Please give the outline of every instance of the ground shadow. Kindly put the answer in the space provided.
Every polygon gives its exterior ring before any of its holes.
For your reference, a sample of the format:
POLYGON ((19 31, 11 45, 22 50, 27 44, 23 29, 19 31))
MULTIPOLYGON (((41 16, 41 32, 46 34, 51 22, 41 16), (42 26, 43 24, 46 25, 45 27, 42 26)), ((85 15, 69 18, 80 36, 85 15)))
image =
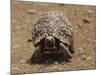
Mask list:
POLYGON ((60 53, 53 53, 55 54, 51 53, 52 54, 45 54, 43 55, 39 58, 34 56, 34 53, 28 61, 28 63, 32 65, 33 64, 52 64, 56 62, 60 63, 64 62, 68 63, 66 62, 70 62, 69 58, 67 61, 65 61, 66 57, 65 59, 64 54, 60 53), (34 61, 37 60, 39 61, 34 61))

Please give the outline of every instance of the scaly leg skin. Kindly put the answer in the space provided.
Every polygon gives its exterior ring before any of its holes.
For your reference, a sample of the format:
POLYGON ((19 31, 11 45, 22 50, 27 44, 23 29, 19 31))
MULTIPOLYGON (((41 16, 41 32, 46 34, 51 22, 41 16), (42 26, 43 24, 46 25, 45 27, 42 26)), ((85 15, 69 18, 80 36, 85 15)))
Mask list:
POLYGON ((66 46, 62 43, 60 43, 60 49, 63 50, 66 60, 67 62, 68 60, 68 58, 72 58, 72 55, 66 46))
POLYGON ((74 48, 73 50, 73 45, 71 45, 70 44, 69 49, 71 53, 75 53, 74 48))
POLYGON ((71 46, 70 44, 69 49, 71 53, 75 53, 73 45, 73 38, 71 38, 71 46))
POLYGON ((37 63, 41 61, 41 58, 42 54, 39 47, 36 47, 36 51, 33 53, 31 57, 28 61, 30 64, 37 63))
POLYGON ((36 52, 34 53, 35 55, 35 59, 33 59, 37 62, 41 62, 42 60, 42 53, 40 49, 41 48, 37 48, 36 52))

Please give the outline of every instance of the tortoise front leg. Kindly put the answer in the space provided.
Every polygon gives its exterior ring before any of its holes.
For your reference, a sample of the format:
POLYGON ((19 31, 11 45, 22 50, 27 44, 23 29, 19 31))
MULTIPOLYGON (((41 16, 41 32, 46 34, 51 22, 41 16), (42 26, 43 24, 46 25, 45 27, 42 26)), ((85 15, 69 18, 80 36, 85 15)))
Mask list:
POLYGON ((66 46, 62 43, 60 43, 60 48, 64 53, 64 55, 67 61, 69 58, 72 58, 72 55, 66 46))
POLYGON ((41 47, 38 47, 35 52, 34 55, 35 55, 35 59, 33 59, 37 62, 41 62, 42 61, 42 57, 43 53, 42 52, 41 47))
POLYGON ((35 49, 36 49, 29 60, 29 64, 30 62, 31 64, 40 62, 42 59, 42 53, 40 49, 40 47, 36 47, 35 49))

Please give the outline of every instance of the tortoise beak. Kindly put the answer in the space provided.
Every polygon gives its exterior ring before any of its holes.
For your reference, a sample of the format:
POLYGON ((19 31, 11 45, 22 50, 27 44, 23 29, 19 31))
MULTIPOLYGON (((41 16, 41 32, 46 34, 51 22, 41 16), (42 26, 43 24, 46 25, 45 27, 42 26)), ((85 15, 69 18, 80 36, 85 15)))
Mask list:
POLYGON ((55 45, 55 38, 52 36, 47 36, 45 39, 45 46, 52 47, 55 45))

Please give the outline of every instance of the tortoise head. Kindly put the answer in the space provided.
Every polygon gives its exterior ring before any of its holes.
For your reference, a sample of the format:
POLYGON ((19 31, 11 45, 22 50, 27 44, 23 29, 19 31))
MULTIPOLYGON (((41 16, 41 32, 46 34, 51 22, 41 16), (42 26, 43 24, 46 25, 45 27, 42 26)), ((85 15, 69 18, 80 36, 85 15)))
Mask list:
POLYGON ((46 50, 51 49, 53 48, 54 50, 56 43, 55 45, 56 42, 55 37, 51 36, 47 36, 44 41, 45 43, 44 49, 46 50))

